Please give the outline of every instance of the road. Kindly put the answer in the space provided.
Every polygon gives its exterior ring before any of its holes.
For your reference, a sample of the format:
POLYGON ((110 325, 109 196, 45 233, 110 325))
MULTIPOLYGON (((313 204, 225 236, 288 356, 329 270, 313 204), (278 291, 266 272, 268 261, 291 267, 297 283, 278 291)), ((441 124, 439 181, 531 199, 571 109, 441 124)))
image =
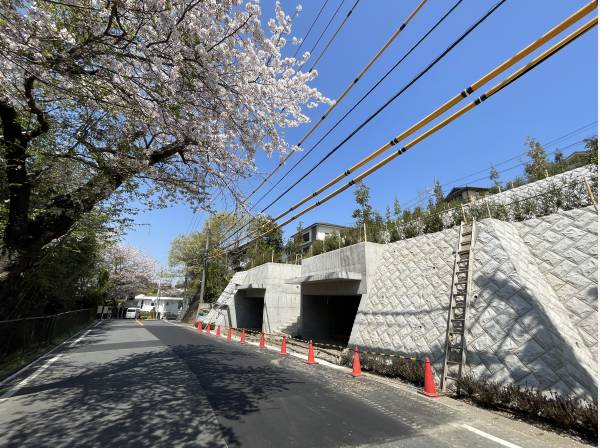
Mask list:
POLYGON ((393 381, 364 376, 357 379, 350 376, 349 370, 322 365, 308 365, 295 356, 281 357, 274 351, 259 352, 256 346, 227 343, 224 338, 194 332, 192 327, 159 321, 104 321, 97 324, 3 385, 0 394, 0 447, 104 447, 108 446, 131 447, 335 447, 339 446, 416 447, 524 447, 583 446, 570 439, 446 398, 434 400, 421 396, 412 388, 393 381))

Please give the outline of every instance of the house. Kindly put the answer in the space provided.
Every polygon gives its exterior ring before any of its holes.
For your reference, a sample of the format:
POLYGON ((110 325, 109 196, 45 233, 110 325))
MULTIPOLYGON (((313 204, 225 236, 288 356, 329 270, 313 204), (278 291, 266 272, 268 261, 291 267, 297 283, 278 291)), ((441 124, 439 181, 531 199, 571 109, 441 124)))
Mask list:
POLYGON ((487 187, 461 186, 463 187, 454 187, 448 194, 445 199, 447 203, 458 200, 462 203, 468 203, 476 200, 484 196, 489 193, 491 189, 487 187))
POLYGON ((334 235, 338 235, 343 231, 349 229, 349 227, 330 223, 315 223, 303 229, 298 233, 301 235, 303 252, 307 252, 316 241, 324 241, 327 236, 334 235))
POLYGON ((147 296, 143 294, 136 295, 133 301, 131 300, 126 303, 127 307, 137 307, 143 312, 149 312, 153 310, 158 314, 156 315, 171 317, 177 317, 182 309, 184 299, 177 297, 167 297, 147 296))

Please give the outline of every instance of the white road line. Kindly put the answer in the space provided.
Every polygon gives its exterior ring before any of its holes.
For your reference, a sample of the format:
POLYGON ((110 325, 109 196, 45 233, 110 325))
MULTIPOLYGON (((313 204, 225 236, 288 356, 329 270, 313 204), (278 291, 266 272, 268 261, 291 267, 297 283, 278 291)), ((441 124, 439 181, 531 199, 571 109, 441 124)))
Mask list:
MULTIPOLYGON (((33 365, 57 350, 61 347, 66 344, 77 335, 75 334, 56 346, 51 349, 32 361, 28 364, 24 366, 20 369, 4 379, 0 383, 0 387, 2 387, 16 377, 26 370, 31 368, 33 365)), ((96 327, 96 326, 103 321, 99 321, 90 328, 96 327)))
POLYGON ((466 424, 461 424, 461 428, 462 427, 482 437, 486 438, 506 447, 511 448, 523 448, 520 446, 512 443, 492 435, 471 426, 466 424))
POLYGON ((63 354, 59 354, 50 359, 42 366, 38 369, 31 375, 24 379, 5 393, 0 400, 0 404, 12 396, 20 389, 25 386, 28 382, 34 379, 50 366, 53 363, 60 358, 63 354))
POLYGON ((69 345, 69 347, 73 347, 87 335, 93 329, 102 321, 99 321, 89 329, 86 331, 78 338, 69 345))

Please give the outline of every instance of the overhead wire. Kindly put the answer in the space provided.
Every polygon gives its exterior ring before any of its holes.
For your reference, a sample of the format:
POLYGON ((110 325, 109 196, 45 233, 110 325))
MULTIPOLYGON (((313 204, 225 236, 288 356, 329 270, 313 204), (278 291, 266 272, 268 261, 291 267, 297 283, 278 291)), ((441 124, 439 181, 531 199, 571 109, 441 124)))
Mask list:
MULTIPOLYGON (((308 138, 323 122, 329 115, 342 101, 346 96, 384 52, 393 42, 428 0, 421 0, 417 6, 388 40, 385 44, 338 97, 329 107, 319 119, 304 135, 296 145, 299 148, 308 138)), ((259 185, 255 188, 246 196, 245 201, 247 201, 275 174, 296 151, 291 151, 267 176, 263 178, 259 185)), ((351 9, 355 8, 359 0, 357 0, 351 9)), ((226 232, 227 233, 233 229, 233 227, 226 232)), ((238 232, 237 229, 234 234, 238 232)))
POLYGON ((342 0, 334 12, 329 21, 318 38, 309 52, 311 56, 318 45, 331 24, 343 5, 345 1, 346 0, 342 0))
MULTIPOLYGON (((253 241, 271 232, 288 224, 313 209, 321 205, 381 168, 409 149, 488 99, 508 86, 598 24, 598 18, 595 17, 534 58, 527 64, 518 69, 502 81, 491 88, 474 101, 470 102, 399 149, 326 196, 305 208, 285 221, 257 236, 251 237, 253 241)), ((593 1, 579 10, 542 36, 481 78, 459 94, 459 100, 465 97, 516 63, 564 30, 595 9, 597 3, 593 1)), ((407 132, 423 126, 416 126, 428 118, 428 121, 439 116, 450 108, 449 104, 457 97, 453 98, 406 131, 391 140, 387 145, 393 146, 412 132, 407 132)), ((379 149, 352 168, 361 166, 374 158, 379 149)), ((349 175, 347 170, 342 177, 349 175)), ((230 245, 221 250, 229 249, 230 245)), ((275 221, 280 218, 274 218, 275 221)))
POLYGON ((310 34, 314 26, 320 17, 322 13, 329 1, 330 0, 326 0, 323 4, 320 9, 305 35, 294 53, 293 57, 296 58, 296 57, 306 40, 310 34))
MULTIPOLYGON (((427 1, 428 0, 421 0, 417 6, 386 43, 375 55, 370 61, 330 106, 314 125, 308 130, 296 145, 299 148, 308 138, 322 123, 329 115, 342 101, 346 96, 370 68, 379 58, 383 53, 393 42, 427 1)), ((280 162, 261 182, 246 198, 246 200, 250 199, 284 164, 296 151, 291 151, 280 162)))
MULTIPOLYGON (((488 171, 493 167, 497 167, 518 159, 523 159, 527 154, 527 150, 514 156, 494 163, 488 167, 478 170, 466 175, 456 178, 441 185, 442 188, 446 187, 450 185, 455 185, 457 182, 469 179, 474 176, 488 171)), ((561 136, 553 140, 540 144, 544 147, 547 147, 555 141, 562 141, 566 138, 577 134, 597 123, 597 120, 591 123, 561 136)), ((412 198, 404 204, 404 208, 409 208, 418 205, 422 198, 419 196, 412 198)), ((585 140, 579 140, 564 147, 557 148, 557 150, 564 150, 585 142, 585 140)), ((521 161, 519 164, 511 166, 511 168, 498 171, 498 173, 502 173, 519 166, 523 166, 526 162, 521 161)), ((489 178, 489 176, 469 180, 469 182, 475 182, 489 178)))
MULTIPOLYGON (((410 81, 401 88, 381 106, 324 156, 297 180, 279 195, 265 207, 260 211, 263 213, 282 198, 286 194, 314 171, 319 166, 347 142, 380 113, 430 70, 474 30, 497 10, 507 0, 500 0, 488 10, 488 11, 468 28, 451 44, 427 66, 410 81)), ((240 227, 227 237, 226 240, 234 236, 250 224, 252 220, 240 227)), ((317 195, 313 194, 302 202, 298 206, 317 195)), ((325 135, 316 143, 318 144, 327 136, 325 135)), ((280 215, 276 220, 283 216, 280 215)), ((294 211, 292 209, 287 212, 294 211)))
POLYGON ((596 2, 592 1, 523 49, 502 63, 475 82, 457 94, 435 110, 387 143, 382 146, 309 195, 296 203, 286 211, 279 214, 274 220, 277 220, 287 215, 312 198, 323 192, 358 169, 382 154, 400 141, 411 135, 416 131, 440 116, 488 82, 531 53, 536 50, 593 10, 596 6, 596 2))
MULTIPOLYGON (((344 19, 343 20, 338 27, 322 50, 317 58, 314 62, 309 70, 309 73, 313 71, 318 63, 327 51, 331 44, 335 39, 337 35, 351 15, 354 10, 358 4, 360 0, 356 0, 344 19)), ((336 13, 337 15, 337 10, 336 13)))
MULTIPOLYGON (((281 176, 279 180, 272 185, 270 189, 261 196, 254 204, 252 208, 256 206, 270 193, 316 148, 334 130, 338 127, 340 123, 348 117, 374 90, 401 64, 427 37, 463 2, 463 0, 457 0, 454 4, 402 57, 398 59, 396 63, 353 105, 321 138, 306 151, 305 151, 300 159, 281 176)), ((273 204, 271 204, 260 211, 263 212, 273 204)))
POLYGON ((277 226, 283 226, 294 220, 318 206, 323 204, 355 184, 381 168, 451 122, 468 112, 508 86, 560 50, 593 27, 597 25, 598 19, 595 17, 562 40, 535 58, 530 62, 516 71, 504 80, 497 84, 487 91, 474 101, 468 103, 460 109, 408 143, 398 150, 366 170, 347 183, 337 189, 322 199, 316 202, 290 218, 285 222, 277 226))

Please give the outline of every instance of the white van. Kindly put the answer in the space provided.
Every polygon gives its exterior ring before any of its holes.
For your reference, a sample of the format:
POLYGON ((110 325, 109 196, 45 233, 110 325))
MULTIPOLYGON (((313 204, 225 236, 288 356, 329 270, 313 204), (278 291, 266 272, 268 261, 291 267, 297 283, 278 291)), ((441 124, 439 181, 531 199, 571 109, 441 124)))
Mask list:
POLYGON ((125 316, 126 319, 137 319, 139 316, 139 308, 127 308, 125 316))

